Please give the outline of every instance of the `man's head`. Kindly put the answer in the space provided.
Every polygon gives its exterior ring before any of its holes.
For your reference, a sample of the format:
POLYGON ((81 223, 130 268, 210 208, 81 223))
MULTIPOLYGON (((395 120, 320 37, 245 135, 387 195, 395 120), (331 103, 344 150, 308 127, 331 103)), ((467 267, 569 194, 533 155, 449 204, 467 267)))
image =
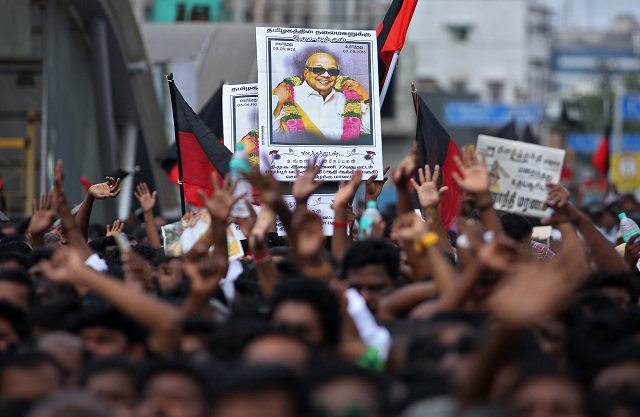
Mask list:
POLYGON ((268 329, 257 334, 248 340, 243 349, 243 361, 248 364, 262 364, 283 366, 297 372, 303 372, 307 365, 312 354, 312 348, 304 340, 294 335, 276 330, 268 329))
POLYGON ((499 217, 505 234, 512 239, 520 243, 525 244, 528 246, 532 236, 533 228, 527 219, 523 216, 511 213, 506 213, 499 217))
POLYGON ((110 308, 106 309, 102 309, 93 310, 83 312, 81 319, 81 328, 80 332, 84 345, 85 350, 89 352, 93 358, 120 356, 126 356, 134 359, 142 351, 141 342, 144 340, 142 332, 137 326, 126 317, 114 309, 110 308))
POLYGON ((132 364, 126 360, 121 358, 106 358, 104 359, 99 359, 89 364, 84 370, 81 380, 81 386, 101 400, 119 415, 132 414, 137 396, 136 389, 136 370, 132 364))
POLYGON ((272 301, 271 322, 277 327, 298 335, 311 344, 331 349, 337 346, 339 339, 341 322, 339 302, 333 292, 324 283, 306 278, 294 278, 279 283, 276 287, 272 301))
POLYGON ((29 324, 26 313, 12 303, 4 300, 0 300, 0 352, 6 352, 14 345, 24 338, 28 337, 30 330, 29 324))
POLYGON ((21 268, 13 268, 11 269, 0 270, 0 299, 9 301, 25 311, 29 310, 32 302, 33 294, 33 285, 25 269, 21 268))
POLYGON ((39 352, 25 352, 5 359, 5 361, 0 370, 0 401, 23 400, 33 401, 43 398, 62 386, 64 377, 62 369, 55 359, 45 353, 39 352))
POLYGON ((305 63, 304 78, 308 85, 324 97, 328 96, 335 85, 339 72, 339 67, 336 58, 330 54, 322 52, 319 52, 311 55, 305 63))
POLYGON ((353 244, 345 255, 343 263, 342 275, 350 287, 354 288, 362 295, 371 311, 375 313, 379 300, 393 290, 394 282, 398 274, 400 258, 400 250, 388 240, 378 239, 367 239, 353 244))
POLYGON ((153 364, 143 373, 138 386, 140 400, 137 416, 142 417, 155 417, 159 416, 172 417, 206 417, 210 395, 210 389, 208 378, 205 374, 188 363, 178 360, 165 360, 153 364))

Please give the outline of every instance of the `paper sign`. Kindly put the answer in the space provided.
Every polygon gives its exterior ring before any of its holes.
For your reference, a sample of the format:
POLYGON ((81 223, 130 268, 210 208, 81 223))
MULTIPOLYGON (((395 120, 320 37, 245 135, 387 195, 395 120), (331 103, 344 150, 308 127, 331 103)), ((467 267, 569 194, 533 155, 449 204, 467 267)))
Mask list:
POLYGON ((242 143, 245 147, 251 166, 259 166, 258 109, 258 84, 241 84, 239 85, 223 85, 223 114, 224 142, 225 146, 233 152, 237 143, 242 143))
POLYGON ((325 164, 318 176, 318 180, 333 181, 350 179, 354 170, 362 169, 364 180, 375 174, 381 176, 383 168, 381 138, 380 106, 378 90, 376 31, 352 31, 257 27, 256 32, 258 58, 259 110, 261 167, 262 171, 271 170, 279 181, 293 182, 296 177, 296 167, 303 172, 308 159, 317 157, 325 159, 325 164))
MULTIPOLYGON (((171 256, 180 256, 188 252, 209 227, 210 221, 209 213, 205 210, 201 210, 187 222, 183 220, 166 225, 161 228, 165 253, 171 256)), ((237 236, 232 227, 227 227, 226 231, 227 237, 228 256, 230 260, 238 259, 244 256, 244 252, 237 236)))
POLYGON ((559 182, 565 154, 564 150, 525 143, 482 135, 478 139, 476 150, 479 158, 485 155, 490 181, 490 189, 494 202, 494 209, 534 217, 542 218, 550 215, 552 211, 543 207, 548 194, 546 184, 559 182))

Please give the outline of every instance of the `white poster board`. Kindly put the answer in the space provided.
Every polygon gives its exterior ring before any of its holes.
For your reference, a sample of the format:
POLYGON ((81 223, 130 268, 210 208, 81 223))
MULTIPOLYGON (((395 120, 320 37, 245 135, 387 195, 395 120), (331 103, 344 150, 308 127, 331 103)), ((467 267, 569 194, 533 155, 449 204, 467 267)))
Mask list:
POLYGON ((376 31, 352 31, 256 27, 259 99, 260 151, 264 156, 260 162, 262 171, 271 170, 279 181, 291 182, 296 178, 295 169, 304 170, 308 159, 315 157, 324 158, 325 164, 317 179, 328 181, 348 180, 356 169, 362 169, 364 180, 375 174, 381 176, 383 168, 381 138, 380 106, 378 88, 376 31))
POLYGON ((494 209, 534 217, 542 218, 551 215, 551 209, 544 209, 544 203, 548 195, 547 184, 559 182, 565 155, 564 150, 483 135, 479 135, 476 150, 479 158, 485 155, 490 181, 490 189, 494 202, 494 209))
POLYGON ((237 143, 241 143, 245 146, 245 150, 248 154, 249 160, 252 166, 256 166, 259 164, 258 111, 258 84, 241 84, 239 85, 223 85, 223 120, 224 142, 225 146, 233 152, 237 143))

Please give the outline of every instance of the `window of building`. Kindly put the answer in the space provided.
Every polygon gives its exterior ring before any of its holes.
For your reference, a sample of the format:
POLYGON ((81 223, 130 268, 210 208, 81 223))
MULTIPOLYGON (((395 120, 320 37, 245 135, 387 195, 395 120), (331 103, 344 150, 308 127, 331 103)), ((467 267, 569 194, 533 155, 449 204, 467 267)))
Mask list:
POLYGON ((502 101, 504 92, 504 81, 499 81, 494 80, 487 82, 487 87, 489 98, 492 102, 497 102, 502 101))
POLYGON ((466 80, 462 79, 455 79, 451 81, 451 91, 454 93, 463 93, 467 92, 468 84, 466 80))
POLYGON ((471 24, 450 24, 446 26, 452 40, 456 42, 460 42, 460 43, 468 41, 472 28, 471 24))

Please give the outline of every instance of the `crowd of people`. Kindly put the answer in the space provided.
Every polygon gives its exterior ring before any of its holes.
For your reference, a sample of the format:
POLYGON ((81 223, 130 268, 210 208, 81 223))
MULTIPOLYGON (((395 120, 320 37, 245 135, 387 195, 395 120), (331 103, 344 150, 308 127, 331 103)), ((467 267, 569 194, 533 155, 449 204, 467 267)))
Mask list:
POLYGON ((0 246, 0 417, 373 417, 414 416, 630 417, 640 415, 640 311, 637 306, 640 245, 631 239, 621 250, 608 212, 624 210, 630 217, 640 215, 640 204, 630 195, 610 203, 605 211, 583 210, 561 184, 550 184, 546 204, 554 213, 541 223, 554 226, 553 245, 532 240, 532 224, 523 216, 495 211, 489 189, 489 174, 471 146, 463 149, 455 179, 465 196, 456 224, 445 228, 438 209, 447 188, 438 188, 439 167, 419 167, 415 146, 389 175, 398 195, 394 211, 365 236, 358 227, 352 204, 359 186, 364 188, 366 201, 377 200, 385 180, 363 180, 359 171, 336 191, 332 237, 323 236, 323 220, 305 205, 320 184, 316 179, 322 162, 312 160, 292 185, 297 205, 292 212, 284 201, 281 186, 270 174, 254 171, 247 175, 259 197, 262 209, 246 218, 231 219, 231 209, 239 200, 229 179, 212 178, 213 194, 201 193, 211 225, 187 253, 179 257, 165 255, 154 210, 157 192, 140 183, 134 193, 144 214, 103 227, 90 223, 93 204, 119 196, 121 180, 112 178, 91 186, 75 214, 65 196, 62 162, 57 162, 54 187, 34 204, 32 216, 21 223, 4 224, 0 246), (229 262, 226 229, 234 221, 246 236, 244 258, 229 262), (274 233, 276 215, 287 229, 286 239, 274 233), (127 235, 130 246, 122 244, 121 234, 127 235))

